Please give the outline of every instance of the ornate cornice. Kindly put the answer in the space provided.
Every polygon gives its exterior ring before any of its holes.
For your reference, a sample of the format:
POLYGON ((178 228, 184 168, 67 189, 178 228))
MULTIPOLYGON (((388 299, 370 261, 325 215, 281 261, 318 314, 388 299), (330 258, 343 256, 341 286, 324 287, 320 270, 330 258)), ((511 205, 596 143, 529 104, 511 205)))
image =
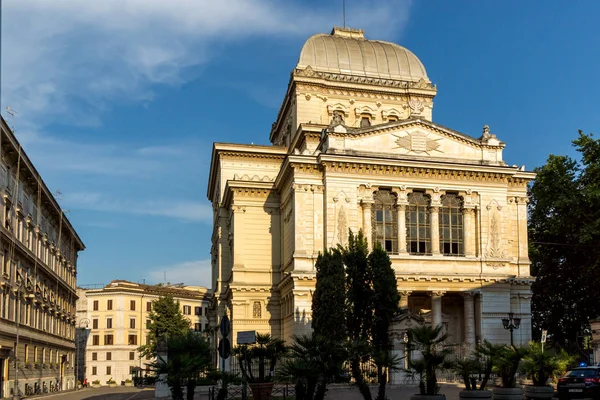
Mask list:
POLYGON ((433 94, 434 96, 437 91, 436 85, 426 81, 422 77, 418 82, 410 81, 379 78, 375 77, 359 76, 347 74, 317 71, 309 66, 303 69, 295 68, 292 73, 294 77, 305 77, 322 79, 326 81, 337 82, 341 82, 355 84, 365 84, 377 86, 383 86, 387 88, 410 89, 422 89, 435 92, 433 94))
POLYGON ((424 282, 465 283, 507 283, 515 285, 530 285, 535 281, 535 277, 521 277, 517 278, 513 277, 491 276, 447 276, 418 274, 420 275, 398 275, 396 278, 398 282, 424 282))
POLYGON ((346 162, 322 161, 327 170, 334 172, 343 172, 352 174, 375 175, 379 175, 399 177, 411 177, 426 178, 440 180, 457 180, 483 182, 507 183, 508 177, 506 173, 478 171, 452 170, 429 167, 396 166, 383 164, 368 164, 358 161, 350 163, 346 162))

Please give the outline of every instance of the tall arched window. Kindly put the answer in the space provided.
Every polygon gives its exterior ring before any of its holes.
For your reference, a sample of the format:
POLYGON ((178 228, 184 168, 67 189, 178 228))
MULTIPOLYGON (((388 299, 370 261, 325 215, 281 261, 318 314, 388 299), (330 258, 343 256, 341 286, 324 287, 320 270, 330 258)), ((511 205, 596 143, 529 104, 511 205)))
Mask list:
POLYGON ((374 196, 374 200, 372 216, 373 238, 373 242, 379 242, 388 253, 394 254, 398 254, 398 230, 396 204, 396 197, 392 194, 390 190, 379 190, 374 196))
POLYGON ((407 251, 411 254, 415 254, 426 255, 431 254, 431 232, 430 213, 429 208, 430 200, 428 196, 421 192, 413 192, 408 195, 408 200, 409 204, 407 208, 406 215, 407 243, 407 251))
POLYGON ((458 195, 454 194, 446 194, 441 198, 442 206, 440 212, 439 232, 440 240, 440 253, 447 255, 464 255, 463 226, 462 201, 458 195))

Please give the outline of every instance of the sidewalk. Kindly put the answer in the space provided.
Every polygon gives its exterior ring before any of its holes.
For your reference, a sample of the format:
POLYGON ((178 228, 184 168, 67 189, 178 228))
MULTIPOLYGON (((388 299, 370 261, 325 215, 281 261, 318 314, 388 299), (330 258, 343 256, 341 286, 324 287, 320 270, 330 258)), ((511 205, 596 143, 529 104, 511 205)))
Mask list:
MULTIPOLYGON (((328 387, 325 399, 330 400, 363 400, 357 388, 347 385, 332 385, 328 387)), ((407 386, 393 385, 387 385, 386 392, 387 399, 409 399, 412 394, 417 394, 419 390, 416 385, 407 386)), ((459 391, 463 390, 463 386, 458 384, 450 383, 440 383, 441 388, 440 393, 445 394, 447 400, 459 400, 459 391)), ((197 387, 194 400, 209 400, 208 387, 197 387)), ((377 386, 372 384, 371 388, 372 398, 375 399, 377 394, 377 386)))

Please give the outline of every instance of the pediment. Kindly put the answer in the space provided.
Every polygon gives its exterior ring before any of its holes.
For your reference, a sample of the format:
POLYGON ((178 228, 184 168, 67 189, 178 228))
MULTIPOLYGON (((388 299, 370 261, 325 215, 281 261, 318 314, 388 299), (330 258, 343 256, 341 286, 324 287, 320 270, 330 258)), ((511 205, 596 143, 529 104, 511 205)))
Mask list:
POLYGON ((498 165, 503 164, 502 157, 503 143, 496 139, 494 135, 477 139, 432 123, 428 121, 405 121, 358 129, 347 128, 331 130, 327 134, 327 139, 325 143, 327 153, 338 153, 379 156, 397 158, 427 158, 444 159, 459 162, 463 161, 498 165))

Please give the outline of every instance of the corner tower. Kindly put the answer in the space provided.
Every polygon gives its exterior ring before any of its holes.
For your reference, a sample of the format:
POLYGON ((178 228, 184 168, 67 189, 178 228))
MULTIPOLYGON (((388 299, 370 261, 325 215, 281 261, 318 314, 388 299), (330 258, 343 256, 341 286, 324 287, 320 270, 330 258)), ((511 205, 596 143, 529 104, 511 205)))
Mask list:
POLYGON ((309 38, 303 45, 298 62, 291 74, 288 89, 270 134, 270 141, 277 146, 296 147, 300 151, 316 149, 319 141, 318 135, 302 132, 298 128, 303 124, 307 129, 312 125, 328 125, 336 113, 348 127, 362 127, 404 120, 413 117, 432 120, 433 99, 437 92, 436 86, 431 82, 421 61, 409 50, 394 43, 366 39, 363 30, 335 27, 330 34, 316 34, 309 38))

